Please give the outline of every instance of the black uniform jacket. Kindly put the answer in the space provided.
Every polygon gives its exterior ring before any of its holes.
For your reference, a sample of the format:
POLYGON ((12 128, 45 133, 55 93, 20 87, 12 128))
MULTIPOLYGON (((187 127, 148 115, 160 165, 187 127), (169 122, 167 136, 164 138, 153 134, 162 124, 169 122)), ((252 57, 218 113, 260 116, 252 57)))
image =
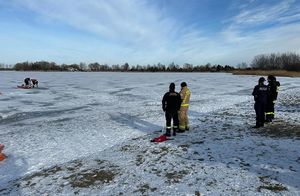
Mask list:
POLYGON ((165 111, 176 111, 180 110, 181 102, 181 98, 179 93, 175 92, 168 92, 163 96, 162 103, 162 109, 165 111))
POLYGON ((269 91, 268 86, 267 86, 263 84, 259 84, 261 85, 256 85, 254 89, 252 94, 254 97, 255 102, 263 103, 267 103, 268 91, 269 91))
POLYGON ((272 81, 268 84, 269 92, 268 100, 271 101, 277 100, 278 92, 278 91, 280 84, 278 81, 272 81))

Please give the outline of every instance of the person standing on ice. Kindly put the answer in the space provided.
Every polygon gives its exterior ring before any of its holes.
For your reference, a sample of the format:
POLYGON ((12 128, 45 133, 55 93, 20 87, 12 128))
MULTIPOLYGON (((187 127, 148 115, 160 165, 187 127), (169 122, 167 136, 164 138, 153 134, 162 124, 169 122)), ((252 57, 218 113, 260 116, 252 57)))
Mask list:
POLYGON ((182 82, 181 85, 181 89, 180 94, 182 102, 181 105, 179 113, 179 131, 177 131, 183 133, 181 132, 189 131, 189 127, 188 112, 190 99, 191 93, 189 89, 187 88, 187 84, 186 82, 182 82))
POLYGON ((172 128, 171 123, 172 118, 173 120, 173 136, 176 136, 176 132, 178 131, 179 120, 178 119, 178 112, 180 108, 181 102, 181 98, 179 93, 175 92, 175 84, 173 83, 172 82, 169 86, 169 92, 165 93, 162 100, 162 108, 165 113, 166 123, 166 131, 165 135, 169 137, 170 135, 171 137, 171 130, 172 128))
POLYGON ((256 114, 256 125, 252 128, 257 128, 262 127, 264 126, 265 118, 265 111, 267 102, 268 90, 268 86, 264 85, 265 79, 264 77, 260 77, 258 81, 258 85, 255 86, 252 94, 254 97, 255 102, 254 107, 256 114))
POLYGON ((266 111, 266 122, 272 122, 272 121, 274 118, 274 110, 275 102, 277 99, 280 84, 277 80, 276 82, 276 77, 272 75, 269 75, 267 79, 268 81, 268 87, 269 89, 267 102, 266 111))

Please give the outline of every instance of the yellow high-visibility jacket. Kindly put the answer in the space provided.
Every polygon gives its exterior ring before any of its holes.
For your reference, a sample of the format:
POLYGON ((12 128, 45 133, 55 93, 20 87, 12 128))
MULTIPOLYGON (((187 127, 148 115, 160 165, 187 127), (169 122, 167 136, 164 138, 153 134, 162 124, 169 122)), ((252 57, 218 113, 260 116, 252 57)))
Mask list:
POLYGON ((185 86, 185 87, 182 88, 180 92, 180 95, 182 100, 181 107, 188 107, 189 105, 191 93, 189 89, 185 86))

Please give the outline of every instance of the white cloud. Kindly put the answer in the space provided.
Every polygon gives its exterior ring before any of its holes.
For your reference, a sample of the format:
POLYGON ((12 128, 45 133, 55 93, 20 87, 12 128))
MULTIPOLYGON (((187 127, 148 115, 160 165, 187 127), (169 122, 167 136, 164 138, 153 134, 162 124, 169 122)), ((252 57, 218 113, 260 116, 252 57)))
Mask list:
MULTIPOLYGON (((239 12, 226 22, 224 30, 213 35, 206 33, 205 29, 200 29, 195 26, 183 26, 180 22, 165 14, 147 1, 135 0, 87 0, 83 1, 73 0, 56 1, 50 0, 11 0, 17 5, 37 13, 38 19, 45 22, 62 23, 67 24, 72 27, 95 35, 96 38, 87 37, 77 41, 72 38, 47 36, 47 39, 51 40, 51 48, 60 47, 61 51, 44 50, 52 60, 59 59, 58 63, 66 62, 78 62, 83 61, 90 62, 97 61, 110 64, 114 63, 149 64, 160 62, 165 63, 175 62, 181 64, 186 62, 196 64, 204 64, 208 62, 234 65, 240 62, 249 61, 256 55, 263 53, 292 51, 299 52, 300 38, 300 24, 295 22, 299 19, 299 6, 293 6, 295 1, 287 0, 271 6, 264 5, 252 6, 258 2, 250 0, 245 4, 239 6, 239 12), (253 30, 256 26, 275 22, 279 24, 253 30), (79 51, 71 51, 72 47, 79 51)), ((37 53, 41 49, 37 47, 33 52, 37 53)), ((39 36, 41 40, 43 36, 39 36)))
POLYGON ((219 33, 218 45, 223 47, 223 52, 221 49, 220 61, 227 62, 233 64, 244 61, 250 62, 254 56, 262 53, 283 52, 300 52, 299 43, 300 45, 300 37, 299 39, 300 30, 299 17, 300 7, 295 5, 295 0, 288 0, 286 1, 282 1, 274 5, 261 5, 255 6, 248 4, 239 8, 240 12, 231 19, 227 20, 227 25, 222 32, 219 33))
POLYGON ((283 18, 286 18, 287 16, 291 17, 298 14, 299 13, 300 9, 296 10, 290 9, 292 8, 294 3, 295 3, 295 0, 285 0, 271 6, 268 4, 263 4, 253 8, 250 7, 252 6, 243 7, 238 15, 233 18, 233 25, 244 26, 248 27, 252 25, 255 26, 261 24, 268 23, 273 22, 271 23, 277 22, 283 18))
POLYGON ((134 47, 138 47, 141 45, 146 48, 164 44, 165 40, 168 40, 169 32, 177 26, 176 22, 168 18, 162 18, 159 12, 149 5, 142 1, 134 0, 116 0, 112 1, 100 0, 97 1, 93 0, 78 1, 74 0, 54 1, 52 0, 15 0, 16 3, 41 15, 47 20, 51 19, 55 21, 63 22, 71 26, 84 31, 93 33, 99 36, 103 39, 108 39, 119 44, 127 45, 128 44, 134 47))

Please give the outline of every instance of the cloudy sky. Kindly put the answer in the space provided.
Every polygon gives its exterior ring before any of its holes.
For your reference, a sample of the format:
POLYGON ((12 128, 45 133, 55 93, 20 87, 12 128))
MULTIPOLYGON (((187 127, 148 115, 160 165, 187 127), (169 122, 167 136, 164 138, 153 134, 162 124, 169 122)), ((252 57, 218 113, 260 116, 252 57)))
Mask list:
POLYGON ((241 62, 250 62, 255 55, 276 52, 295 52, 300 53, 300 0, 62 0, 0 0, 0 63, 13 64, 17 62, 46 60, 61 63, 97 62, 111 64, 152 64, 160 62, 168 64, 174 62, 179 64, 190 63, 196 65, 209 63, 216 64, 226 64, 235 65, 241 62))

